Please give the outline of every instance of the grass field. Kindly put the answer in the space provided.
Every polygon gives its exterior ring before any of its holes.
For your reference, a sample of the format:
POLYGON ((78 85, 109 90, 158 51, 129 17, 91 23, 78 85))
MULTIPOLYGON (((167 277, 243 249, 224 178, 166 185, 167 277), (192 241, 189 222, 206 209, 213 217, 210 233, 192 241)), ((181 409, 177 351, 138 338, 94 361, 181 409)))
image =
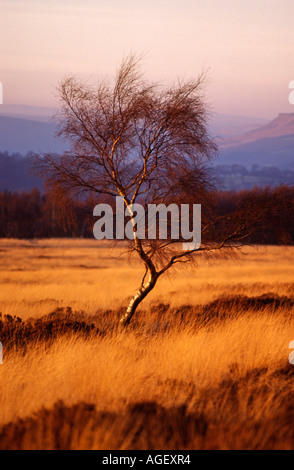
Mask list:
POLYGON ((1 285, 0 308, 0 340, 3 344, 3 363, 0 367, 0 449, 294 449, 294 443, 294 366, 289 363, 289 342, 294 339, 294 247, 246 247, 236 260, 220 256, 208 258, 198 256, 198 268, 175 269, 171 275, 161 278, 155 289, 143 303, 130 327, 125 332, 118 329, 118 318, 141 281, 142 268, 137 260, 122 252, 123 246, 113 248, 102 242, 87 240, 0 240, 0 279, 1 285))

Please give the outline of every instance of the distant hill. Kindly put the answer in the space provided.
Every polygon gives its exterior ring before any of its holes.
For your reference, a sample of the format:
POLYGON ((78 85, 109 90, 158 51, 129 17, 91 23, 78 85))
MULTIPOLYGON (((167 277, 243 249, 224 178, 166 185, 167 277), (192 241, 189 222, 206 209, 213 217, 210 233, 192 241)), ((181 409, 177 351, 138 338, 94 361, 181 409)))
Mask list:
MULTIPOLYGON (((216 165, 212 171, 217 179, 219 189, 228 190, 252 189, 255 186, 263 187, 267 185, 273 187, 282 184, 294 185, 294 170, 283 170, 274 166, 260 167, 255 164, 249 169, 241 165, 216 165)), ((24 157, 18 154, 0 153, 0 191, 8 190, 14 192, 25 191, 29 191, 33 188, 38 188, 42 193, 43 187, 43 183, 38 176, 31 174, 32 165, 30 156, 24 157)))
POLYGON ((268 123, 268 120, 260 118, 245 116, 234 115, 230 115, 218 113, 213 113, 209 122, 209 126, 211 133, 215 139, 222 143, 226 139, 230 139, 231 137, 238 136, 261 127, 268 123))
POLYGON ((290 135, 294 135, 294 113, 282 113, 278 115, 279 116, 268 123, 248 132, 241 135, 228 138, 224 139, 221 144, 222 148, 232 147, 238 145, 242 145, 259 140, 266 139, 270 139, 290 135))
POLYGON ((18 154, 14 154, 10 155, 6 152, 7 153, 0 153, 0 191, 6 191, 4 190, 15 191, 28 191, 35 187, 42 191, 43 187, 43 184, 39 177, 35 176, 31 174, 31 157, 24 157, 18 154))
POLYGON ((65 148, 65 143, 55 138, 56 125, 52 122, 41 121, 34 119, 30 119, 18 117, 5 116, 0 114, 0 151, 8 151, 8 152, 25 154, 31 151, 34 152, 62 152, 65 148))
POLYGON ((218 163, 222 165, 242 164, 248 168, 255 164, 262 166, 275 166, 282 169, 290 168, 294 169, 294 112, 287 114, 279 114, 278 117, 266 124, 241 135, 219 140, 220 151, 219 156, 218 163))
MULTIPOLYGON (((252 117, 227 115, 214 113, 209 123, 211 134, 217 139, 219 146, 219 157, 215 160, 216 174, 223 180, 225 189, 245 189, 258 185, 263 186, 267 184, 274 185, 282 183, 294 184, 294 113, 288 114, 280 114, 270 122, 252 117)), ((36 186, 41 190, 43 186, 40 179, 30 174, 30 158, 27 154, 31 152, 41 153, 46 152, 60 153, 66 149, 66 144, 62 141, 55 138, 55 123, 49 118, 58 110, 51 108, 43 108, 24 106, 0 105, 0 191, 7 190, 14 191, 29 190, 36 186)))
MULTIPOLYGON (((18 105, 0 105, 0 152, 20 153, 24 155, 30 151, 37 152, 61 152, 65 149, 66 145, 63 141, 55 138, 55 132, 56 128, 52 118, 59 109, 42 107, 18 105)), ((257 128, 266 123, 266 121, 258 118, 243 116, 235 116, 217 113, 213 113, 208 123, 213 137, 220 138, 225 138, 234 136, 257 128)))
POLYGON ((39 121, 48 122, 51 120, 52 116, 54 116, 59 109, 55 107, 48 107, 34 106, 14 104, 2 104, 0 107, 0 115, 5 117, 13 117, 31 120, 35 120, 39 121))

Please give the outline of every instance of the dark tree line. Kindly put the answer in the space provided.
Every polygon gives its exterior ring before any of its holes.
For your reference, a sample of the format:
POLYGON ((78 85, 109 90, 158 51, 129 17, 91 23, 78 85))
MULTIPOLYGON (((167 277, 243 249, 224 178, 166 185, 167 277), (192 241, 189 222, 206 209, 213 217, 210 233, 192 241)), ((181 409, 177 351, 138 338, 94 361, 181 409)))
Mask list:
MULTIPOLYGON (((256 188, 252 190, 237 191, 211 191, 209 200, 200 201, 191 194, 186 196, 183 202, 202 203, 202 210, 203 224, 207 218, 216 223, 211 225, 210 232, 202 235, 208 238, 215 238, 217 233, 223 235, 241 224, 250 222, 252 229, 248 236, 244 239, 244 243, 271 244, 294 244, 294 187, 281 186, 276 188, 256 188), (255 214, 259 214, 254 223, 255 214)), ((0 238, 18 238, 22 239, 64 237, 74 237, 93 238, 93 225, 97 219, 93 215, 93 209, 96 204, 102 202, 101 198, 97 200, 91 199, 74 201, 63 193, 55 194, 41 194, 37 188, 27 192, 0 192, 0 238)))
POLYGON ((91 213, 93 209, 86 201, 82 202, 75 202, 69 199, 65 199, 63 195, 53 196, 49 194, 41 194, 39 190, 35 188, 28 192, 10 192, 8 191, 0 192, 0 238, 18 238, 23 239, 40 238, 63 237, 87 237, 91 236, 91 229, 90 224, 92 221, 91 213))

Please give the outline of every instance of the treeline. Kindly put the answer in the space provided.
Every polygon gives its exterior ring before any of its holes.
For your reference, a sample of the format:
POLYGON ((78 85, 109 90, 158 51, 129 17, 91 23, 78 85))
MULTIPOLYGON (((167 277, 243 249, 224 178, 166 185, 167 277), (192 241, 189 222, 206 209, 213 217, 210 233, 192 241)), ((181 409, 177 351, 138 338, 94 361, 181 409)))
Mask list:
POLYGON ((214 169, 215 175, 221 180, 223 187, 227 190, 237 190, 245 189, 250 190, 256 186, 263 187, 269 186, 273 188, 281 184, 290 185, 294 185, 294 170, 280 168, 272 166, 261 167, 256 164, 252 165, 250 169, 238 164, 232 165, 217 165, 214 169))
POLYGON ((88 201, 80 202, 75 202, 70 199, 65 199, 62 194, 55 194, 53 195, 41 193, 36 187, 30 191, 15 192, 5 191, 0 193, 0 238, 16 238, 25 239, 40 238, 63 237, 92 237, 91 223, 93 223, 93 207, 88 201))
MULTIPOLYGON (((219 165, 212 168, 213 173, 219 182, 219 186, 225 190, 231 190, 238 191, 242 189, 250 190, 255 186, 264 187, 266 186, 275 187, 281 184, 290 185, 294 185, 294 170, 278 168, 279 167, 261 167, 255 163, 250 169, 238 164, 228 165, 219 165)), ((16 153, 11 155, 7 152, 0 152, 0 191, 8 190, 11 191, 29 191, 34 187, 38 188, 42 193, 44 186, 43 182, 39 176, 30 172, 33 166, 31 153, 24 156, 16 153)))
MULTIPOLYGON (((37 188, 27 192, 0 192, 0 238, 18 238, 22 239, 64 237, 74 237, 93 238, 93 226, 97 218, 93 217, 93 209, 95 205, 103 201, 91 198, 81 201, 73 201, 61 193, 47 194, 40 193, 37 188)), ((216 222, 216 227, 229 231, 231 221, 243 225, 245 217, 249 221, 258 213, 257 222, 253 224, 249 234, 244 241, 261 244, 294 244, 294 188, 289 186, 281 186, 276 188, 255 188, 251 190, 237 191, 217 191, 210 194, 209 203, 201 205, 204 218, 209 211, 209 219, 216 222)), ((191 203, 196 202, 191 195, 191 203)))

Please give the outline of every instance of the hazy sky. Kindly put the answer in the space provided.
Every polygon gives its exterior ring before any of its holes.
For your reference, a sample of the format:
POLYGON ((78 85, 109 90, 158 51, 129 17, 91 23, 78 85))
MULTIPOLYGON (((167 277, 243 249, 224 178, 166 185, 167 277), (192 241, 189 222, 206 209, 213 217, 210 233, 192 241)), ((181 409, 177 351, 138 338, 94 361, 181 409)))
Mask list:
POLYGON ((55 87, 66 74, 80 74, 84 77, 91 76, 91 82, 103 75, 113 76, 122 58, 130 52, 145 53, 144 68, 149 79, 173 81, 179 76, 189 78, 197 75, 204 68, 210 71, 206 91, 207 99, 215 112, 272 118, 280 112, 294 112, 294 106, 288 103, 289 82, 294 79, 294 0, 103 0, 0 0, 0 77, 4 90, 4 103, 9 104, 26 104, 46 106, 55 106, 57 102, 55 87))

